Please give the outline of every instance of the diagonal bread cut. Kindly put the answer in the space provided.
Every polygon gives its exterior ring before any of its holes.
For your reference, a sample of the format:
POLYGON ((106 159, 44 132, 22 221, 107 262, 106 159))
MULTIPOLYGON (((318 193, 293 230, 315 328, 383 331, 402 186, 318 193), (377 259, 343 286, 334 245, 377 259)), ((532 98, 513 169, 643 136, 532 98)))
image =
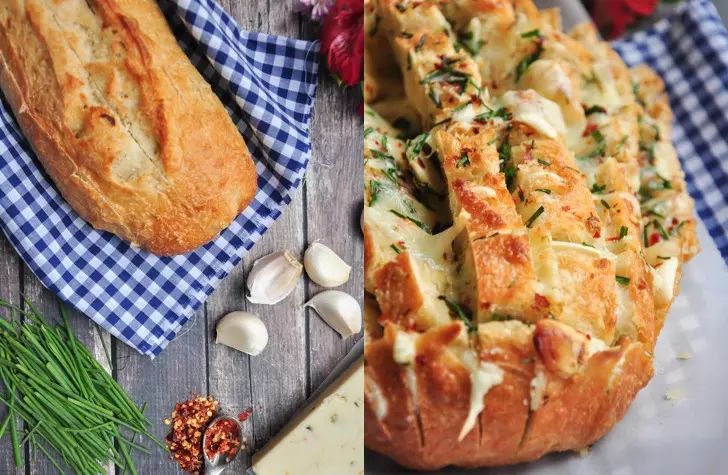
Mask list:
POLYGON ((539 12, 529 0, 471 0, 437 1, 367 0, 368 44, 391 45, 370 57, 366 80, 374 84, 365 115, 365 286, 368 295, 366 337, 365 445, 413 469, 435 469, 450 465, 477 467, 532 461, 551 451, 578 450, 598 440, 624 415, 634 397, 652 376, 652 352, 669 306, 678 291, 681 266, 698 251, 693 208, 670 137, 671 114, 660 79, 645 66, 630 70, 589 25, 564 34, 556 10, 539 12), (411 125, 409 108, 415 109, 418 123, 411 125), (392 103, 406 103, 398 117, 392 103), (399 76, 403 87, 386 88, 399 76), (392 56, 399 70, 390 71, 392 56))

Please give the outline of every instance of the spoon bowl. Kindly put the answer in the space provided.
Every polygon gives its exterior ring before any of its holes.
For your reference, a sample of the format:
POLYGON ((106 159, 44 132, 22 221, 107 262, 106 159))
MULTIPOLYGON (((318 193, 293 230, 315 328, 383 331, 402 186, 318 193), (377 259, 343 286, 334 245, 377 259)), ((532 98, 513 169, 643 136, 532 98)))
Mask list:
POLYGON ((235 459, 242 449, 242 431, 239 422, 235 418, 227 416, 221 416, 214 419, 207 428, 203 437, 203 455, 205 463, 205 474, 210 475, 220 475, 230 463, 235 459), (229 420, 234 422, 237 438, 241 444, 234 456, 229 458, 221 454, 216 454, 211 460, 208 456, 206 449, 208 436, 212 427, 222 420, 229 420))

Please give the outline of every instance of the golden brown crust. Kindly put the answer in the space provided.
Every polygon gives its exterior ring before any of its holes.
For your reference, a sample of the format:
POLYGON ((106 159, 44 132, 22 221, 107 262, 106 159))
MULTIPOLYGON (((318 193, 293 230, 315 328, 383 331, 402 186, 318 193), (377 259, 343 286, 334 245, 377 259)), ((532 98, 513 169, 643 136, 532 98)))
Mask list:
MULTIPOLYGON (((418 110, 424 133, 406 142, 397 183, 400 200, 410 200, 411 218, 391 223, 382 202, 368 204, 365 215, 367 289, 377 299, 385 329, 370 335, 372 382, 365 423, 372 426, 366 445, 413 469, 437 469, 450 465, 475 467, 532 461, 551 451, 578 450, 595 442, 621 419, 637 393, 652 378, 652 352, 667 310, 678 288, 682 262, 696 251, 693 209, 669 135, 671 117, 661 81, 650 71, 630 70, 590 26, 581 27, 566 36, 554 11, 539 12, 530 0, 455 0, 451 1, 379 0, 377 4, 385 18, 385 33, 396 55, 410 106, 418 110), (433 192, 408 176, 415 162, 433 159, 446 184, 433 192), (436 223, 440 234, 431 234, 417 225, 436 223), (396 254, 386 248, 390 242, 400 251, 396 254), (483 89, 468 90, 471 81, 483 89)), ((382 175, 365 166, 365 181, 369 186, 382 175)))
POLYGON ((42 163, 70 205, 95 227, 110 231, 128 241, 154 253, 166 255, 187 252, 211 240, 247 206, 256 191, 256 171, 245 143, 216 96, 179 48, 157 4, 149 0, 98 0, 89 3, 79 0, 13 0, 0 6, 0 84, 20 125, 42 163))

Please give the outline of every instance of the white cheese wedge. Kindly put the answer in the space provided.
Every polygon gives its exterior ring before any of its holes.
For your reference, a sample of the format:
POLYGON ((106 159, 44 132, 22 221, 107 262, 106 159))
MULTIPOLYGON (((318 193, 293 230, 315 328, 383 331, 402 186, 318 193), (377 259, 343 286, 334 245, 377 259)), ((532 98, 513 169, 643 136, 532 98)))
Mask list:
POLYGON ((363 358, 360 358, 313 402, 298 415, 270 442, 260 451, 253 456, 252 469, 256 475, 360 475, 364 473, 364 451, 363 447, 364 427, 363 407, 364 377, 363 358))

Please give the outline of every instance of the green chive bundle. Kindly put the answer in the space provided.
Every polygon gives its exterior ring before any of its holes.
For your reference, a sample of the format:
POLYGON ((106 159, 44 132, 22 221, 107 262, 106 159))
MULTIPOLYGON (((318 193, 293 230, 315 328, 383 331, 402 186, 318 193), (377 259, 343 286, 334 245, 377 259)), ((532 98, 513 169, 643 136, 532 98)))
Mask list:
POLYGON ((144 414, 144 409, 137 406, 117 383, 96 360, 87 348, 74 335, 62 308, 63 323, 51 324, 34 309, 23 310, 0 299, 0 306, 11 310, 12 321, 8 321, 0 317, 0 376, 5 392, 0 394, 0 402, 6 406, 8 411, 4 420, 0 422, 0 439, 9 431, 16 465, 22 464, 22 445, 29 442, 47 457, 60 473, 64 472, 58 460, 59 456, 75 474, 98 474, 106 472, 106 466, 110 460, 125 471, 137 474, 130 455, 133 449, 149 454, 149 450, 135 441, 138 436, 145 437, 165 448, 149 431, 150 422, 144 414), (25 422, 25 433, 21 434, 17 422, 17 416, 25 422))

